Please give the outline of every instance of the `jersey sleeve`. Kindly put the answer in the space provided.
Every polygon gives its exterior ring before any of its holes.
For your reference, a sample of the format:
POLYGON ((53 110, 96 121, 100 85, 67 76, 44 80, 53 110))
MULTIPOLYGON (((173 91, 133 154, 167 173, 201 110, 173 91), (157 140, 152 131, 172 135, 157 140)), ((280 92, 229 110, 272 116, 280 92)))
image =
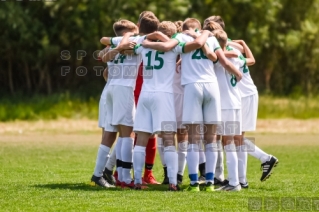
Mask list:
MULTIPOLYGON (((145 38, 145 36, 133 36, 129 38, 129 41, 132 42, 136 42, 137 44, 142 43, 145 38)), ((113 37, 110 39, 111 45, 118 46, 121 41, 122 41, 123 37, 113 37)))
POLYGON ((141 44, 146 38, 146 36, 136 36, 138 37, 133 37, 132 41, 131 39, 130 41, 136 42, 137 44, 141 44))
POLYGON ((173 50, 173 52, 180 54, 181 53, 185 53, 184 50, 186 43, 184 42, 178 42, 180 43, 176 46, 175 47, 173 50))
POLYGON ((218 50, 219 49, 221 49, 220 45, 216 38, 217 37, 209 37, 206 42, 210 49, 214 51, 214 52, 218 50))
POLYGON ((141 54, 142 50, 144 49, 142 45, 140 44, 138 44, 134 46, 134 52, 136 55, 141 54))

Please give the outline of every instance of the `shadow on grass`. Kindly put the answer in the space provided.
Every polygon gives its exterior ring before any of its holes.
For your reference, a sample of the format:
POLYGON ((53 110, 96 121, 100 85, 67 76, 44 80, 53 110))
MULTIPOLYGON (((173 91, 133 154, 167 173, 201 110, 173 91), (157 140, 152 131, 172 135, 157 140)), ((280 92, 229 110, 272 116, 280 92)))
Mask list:
MULTIPOLYGON (((130 190, 134 190, 127 188, 123 189, 119 187, 111 188, 104 188, 90 185, 90 183, 59 183, 57 184, 41 184, 33 185, 31 186, 37 188, 50 189, 54 189, 69 190, 73 190, 92 191, 106 191, 104 190, 111 191, 117 191, 130 190)), ((143 189, 143 191, 167 191, 168 189, 168 185, 147 185, 147 189, 143 189)))

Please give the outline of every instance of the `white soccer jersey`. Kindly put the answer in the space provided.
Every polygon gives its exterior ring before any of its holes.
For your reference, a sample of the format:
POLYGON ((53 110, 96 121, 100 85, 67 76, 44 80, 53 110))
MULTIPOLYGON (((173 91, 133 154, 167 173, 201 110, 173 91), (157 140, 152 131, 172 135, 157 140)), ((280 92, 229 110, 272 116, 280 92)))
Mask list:
POLYGON ((238 54, 240 59, 245 61, 244 62, 243 68, 242 66, 240 70, 241 72, 242 70, 243 76, 241 80, 238 84, 238 87, 240 91, 241 97, 245 97, 259 93, 258 92, 257 88, 255 85, 251 77, 248 66, 246 65, 246 61, 244 57, 241 53, 240 51, 235 48, 228 46, 227 45, 227 50, 231 51, 232 50, 233 50, 238 54))
MULTIPOLYGON (((230 73, 218 62, 215 65, 215 70, 218 81, 219 88, 220 92, 221 102, 221 109, 241 109, 241 97, 237 82, 235 76, 230 73)), ((243 61, 238 58, 229 58, 233 65, 238 69, 244 64, 243 61)))
POLYGON ((136 45, 134 49, 135 53, 141 55, 143 59, 143 80, 142 91, 148 91, 152 92, 155 91, 172 93, 174 92, 173 87, 174 75, 175 77, 176 59, 178 54, 176 49, 176 47, 171 51, 166 52, 162 52, 147 48, 140 45, 136 45))
MULTIPOLYGON (((113 71, 111 73, 109 70, 109 76, 108 76, 111 80, 110 85, 119 85, 124 86, 131 87, 135 89, 136 80, 139 66, 143 58, 139 55, 124 55, 118 54, 113 61, 114 65, 113 71)), ((130 41, 134 41, 138 44, 142 43, 145 38, 145 36, 135 36, 137 37, 133 37, 129 38, 130 41)), ((122 37, 116 37, 111 39, 112 45, 118 45, 122 39, 122 37)))
MULTIPOLYGON (((214 71, 214 65, 212 61, 206 57, 201 49, 199 49, 186 53, 184 53, 184 44, 180 43, 178 46, 178 52, 183 54, 181 54, 182 62, 182 73, 181 84, 184 85, 191 83, 202 82, 218 82, 214 71)), ((215 37, 209 37, 206 42, 210 48, 210 49, 214 51, 220 48, 219 44, 215 37)), ((194 40, 192 37, 185 34, 180 33, 174 37, 181 42, 190 42, 194 40)))

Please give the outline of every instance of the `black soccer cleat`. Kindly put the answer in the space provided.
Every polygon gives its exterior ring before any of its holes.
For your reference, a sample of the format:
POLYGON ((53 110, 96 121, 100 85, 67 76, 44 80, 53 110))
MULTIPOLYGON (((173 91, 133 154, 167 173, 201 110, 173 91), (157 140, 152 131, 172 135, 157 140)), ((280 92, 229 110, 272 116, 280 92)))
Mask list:
POLYGON ((97 177, 93 175, 91 179, 91 185, 94 186, 98 186, 106 188, 115 187, 114 185, 110 185, 103 177, 97 177))
MULTIPOLYGON (((215 187, 219 187, 224 185, 223 182, 223 181, 218 180, 220 179, 214 178, 214 185, 215 187)), ((228 184, 227 182, 225 185, 228 184)))
POLYGON ((111 185, 115 185, 116 180, 115 179, 113 175, 113 172, 112 171, 107 169, 106 167, 103 172, 103 178, 111 185))
POLYGON ((250 188, 249 187, 249 186, 248 182, 244 183, 240 183, 241 187, 241 188, 246 189, 250 188))
POLYGON ((167 167, 163 167, 164 173, 164 178, 162 184, 167 184, 165 185, 169 184, 169 179, 167 173, 167 167))
POLYGON ((261 165, 262 175, 260 179, 261 182, 265 181, 269 178, 272 173, 273 168, 276 167, 279 161, 276 157, 272 156, 271 156, 270 160, 262 164, 261 165))
POLYGON ((180 185, 182 184, 183 180, 183 176, 179 174, 177 174, 177 184, 180 185))

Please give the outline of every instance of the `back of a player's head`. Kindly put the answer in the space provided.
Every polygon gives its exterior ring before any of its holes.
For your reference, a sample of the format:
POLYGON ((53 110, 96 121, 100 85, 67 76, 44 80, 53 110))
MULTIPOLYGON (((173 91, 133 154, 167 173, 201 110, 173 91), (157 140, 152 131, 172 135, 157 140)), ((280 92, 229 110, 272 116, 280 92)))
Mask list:
POLYGON ((195 29, 193 30, 197 29, 199 30, 201 29, 201 25, 200 21, 194 18, 189 18, 185 19, 183 23, 182 28, 183 32, 185 30, 195 29))
POLYGON ((179 20, 180 21, 175 21, 174 23, 177 29, 178 34, 179 33, 183 31, 182 27, 183 23, 183 21, 179 20))
POLYGON ((156 17, 154 13, 150 11, 143 11, 139 16, 138 22, 138 26, 140 24, 141 20, 143 17, 152 16, 156 17))
POLYGON ((159 31, 168 36, 168 37, 172 37, 175 33, 176 35, 177 29, 174 23, 170 21, 163 21, 159 24, 158 28, 158 32, 159 31))
POLYGON ((132 22, 128 20, 122 19, 120 19, 113 24, 113 28, 114 32, 117 36, 121 36, 125 33, 128 32, 132 32, 137 33, 138 31, 138 27, 132 22))
POLYGON ((207 30, 213 32, 215 30, 223 30, 223 29, 220 25, 220 24, 214 21, 208 21, 208 22, 206 21, 203 27, 203 30, 207 30))
POLYGON ((214 34, 219 43, 222 48, 226 47, 228 38, 227 33, 225 31, 218 29, 220 30, 216 30, 215 29, 214 34))
POLYGON ((159 21, 156 16, 144 16, 141 20, 140 22, 139 31, 140 34, 148 34, 153 32, 157 30, 159 23, 159 21))
POLYGON ((211 16, 207 18, 204 20, 204 24, 205 26, 207 22, 213 21, 218 23, 223 29, 224 31, 225 29, 225 24, 221 16, 211 16))

